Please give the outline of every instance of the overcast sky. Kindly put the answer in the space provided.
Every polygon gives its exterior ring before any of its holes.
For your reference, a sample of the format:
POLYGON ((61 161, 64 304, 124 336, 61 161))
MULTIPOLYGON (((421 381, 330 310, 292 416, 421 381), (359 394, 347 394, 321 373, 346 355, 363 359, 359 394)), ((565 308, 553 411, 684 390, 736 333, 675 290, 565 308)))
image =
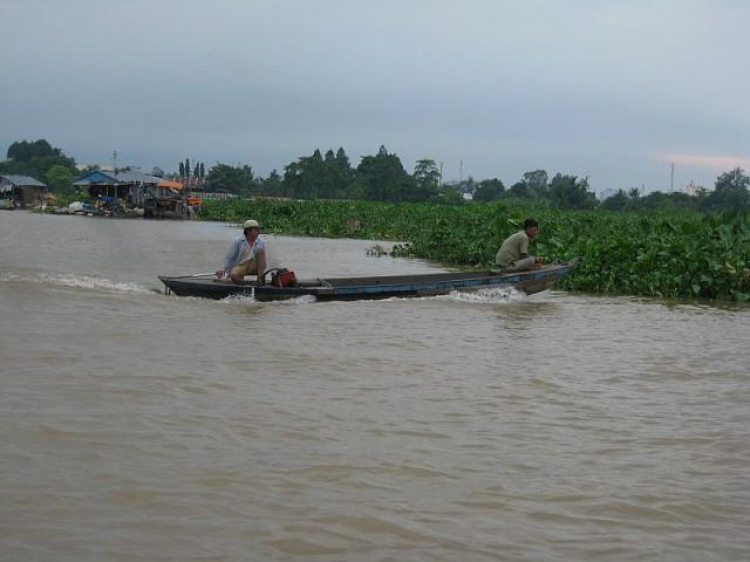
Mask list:
POLYGON ((81 163, 109 163, 116 149, 119 164, 175 171, 180 160, 250 164, 262 176, 316 150, 343 147, 356 167, 363 155, 376 153, 380 145, 399 155, 409 172, 420 157, 442 162, 444 179, 499 177, 509 186, 531 169, 588 176, 594 191, 645 186, 646 190, 669 191, 672 162, 675 190, 691 181, 712 187, 717 174, 739 166, 750 171, 750 2, 725 0, 700 1, 474 0, 173 0, 0 0, 0 157, 15 140, 45 138, 81 163))

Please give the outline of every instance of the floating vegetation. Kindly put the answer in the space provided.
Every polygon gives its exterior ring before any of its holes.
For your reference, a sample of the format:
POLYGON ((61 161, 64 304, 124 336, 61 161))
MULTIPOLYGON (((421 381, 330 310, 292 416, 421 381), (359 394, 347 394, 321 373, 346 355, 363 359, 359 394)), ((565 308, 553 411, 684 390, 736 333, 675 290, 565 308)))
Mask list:
POLYGON ((370 248, 366 252, 367 256, 374 257, 379 257, 386 256, 392 254, 387 249, 380 244, 377 244, 370 248))
POLYGON ((259 217, 267 232, 296 235, 409 241, 393 245, 390 255, 407 256, 466 266, 491 267, 497 250, 505 238, 516 230, 526 216, 532 215, 540 221, 540 236, 531 249, 547 262, 581 256, 579 267, 562 282, 564 288, 599 293, 750 301, 750 214, 702 214, 691 211, 622 212, 594 211, 568 211, 524 205, 513 206, 507 202, 451 206, 422 203, 388 203, 361 201, 251 199, 247 200, 208 200, 201 212, 204 219, 240 222, 249 216, 259 217))

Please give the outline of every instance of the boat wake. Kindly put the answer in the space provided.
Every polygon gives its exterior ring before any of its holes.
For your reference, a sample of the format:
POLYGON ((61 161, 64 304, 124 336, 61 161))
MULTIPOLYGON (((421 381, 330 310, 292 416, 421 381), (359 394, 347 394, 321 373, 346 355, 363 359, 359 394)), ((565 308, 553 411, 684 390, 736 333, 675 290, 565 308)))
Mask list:
POLYGON ((525 293, 512 287, 497 287, 499 288, 483 289, 469 292, 453 291, 447 295, 433 297, 439 299, 463 303, 489 303, 491 304, 517 302, 525 302, 527 297, 525 293))
POLYGON ((317 302, 314 296, 307 295, 285 300, 262 302, 256 300, 253 295, 244 295, 231 295, 226 297, 217 302, 225 304, 235 305, 239 304, 252 305, 281 305, 283 306, 305 304, 317 302))
POLYGON ((84 275, 39 273, 31 274, 5 273, 0 275, 0 283, 29 283, 71 288, 92 290, 113 293, 142 295, 153 294, 153 290, 134 282, 119 282, 108 279, 84 275))
POLYGON ((433 301, 437 300, 461 303, 490 304, 522 302, 526 302, 527 296, 525 293, 512 287, 499 287, 495 288, 482 289, 471 291, 452 291, 448 294, 444 295, 417 297, 407 299, 396 297, 382 299, 386 302, 402 302, 406 300, 416 300, 433 301))

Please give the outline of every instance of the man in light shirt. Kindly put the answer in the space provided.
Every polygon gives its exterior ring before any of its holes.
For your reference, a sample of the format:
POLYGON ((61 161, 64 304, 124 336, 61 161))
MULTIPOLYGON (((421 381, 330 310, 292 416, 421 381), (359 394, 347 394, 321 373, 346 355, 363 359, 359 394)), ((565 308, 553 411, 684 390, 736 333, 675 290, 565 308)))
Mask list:
POLYGON ((259 237, 260 227, 256 220, 250 219, 243 224, 243 235, 235 239, 225 257, 223 265, 215 273, 219 279, 227 275, 237 284, 242 283, 245 275, 256 275, 258 286, 265 284, 266 256, 264 241, 259 237))
POLYGON ((502 270, 511 272, 532 269, 536 265, 541 263, 541 258, 529 255, 529 241, 537 236, 539 231, 538 222, 532 218, 527 218, 524 223, 524 229, 512 235, 504 241, 496 256, 496 263, 502 270))

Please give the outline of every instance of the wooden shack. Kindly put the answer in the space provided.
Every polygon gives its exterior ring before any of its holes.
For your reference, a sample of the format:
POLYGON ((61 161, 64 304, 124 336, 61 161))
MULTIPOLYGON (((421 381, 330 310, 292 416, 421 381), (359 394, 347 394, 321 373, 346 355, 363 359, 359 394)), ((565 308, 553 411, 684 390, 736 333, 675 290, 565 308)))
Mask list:
POLYGON ((29 176, 19 175, 0 175, 0 200, 2 200, 0 207, 8 209, 33 207, 42 204, 44 194, 47 188, 45 184, 29 176))

